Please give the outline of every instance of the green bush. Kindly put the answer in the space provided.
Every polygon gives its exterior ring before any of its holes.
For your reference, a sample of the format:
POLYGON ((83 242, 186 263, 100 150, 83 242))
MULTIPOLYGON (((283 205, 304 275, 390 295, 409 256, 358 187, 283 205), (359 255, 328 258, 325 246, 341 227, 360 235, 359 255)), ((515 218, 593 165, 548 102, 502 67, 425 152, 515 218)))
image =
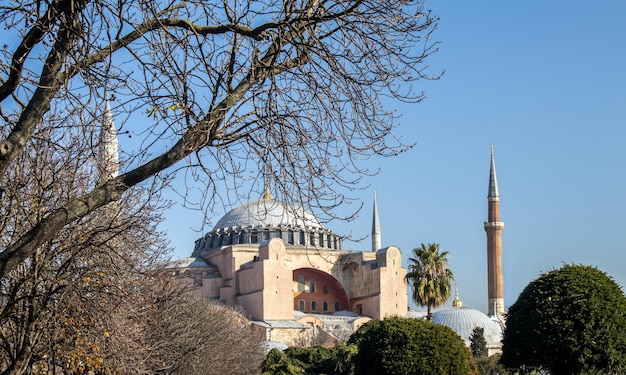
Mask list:
POLYGON ((478 370, 478 375, 495 375, 493 374, 502 375, 510 375, 512 374, 505 366, 500 363, 501 354, 497 353, 487 357, 487 356, 475 359, 478 370))
POLYGON ((352 361, 357 349, 355 345, 340 345, 333 347, 327 347, 317 346, 305 348, 301 347, 289 347, 283 352, 277 349, 273 349, 268 355, 262 365, 262 373, 265 375, 280 374, 285 375, 300 374, 313 375, 354 375, 354 366, 352 361))
POLYGON ((357 344, 358 350, 354 361, 356 374, 438 375, 447 374, 462 375, 476 373, 475 364, 468 349, 461 338, 452 329, 430 322, 409 318, 392 317, 381 320, 373 320, 364 325, 350 338, 349 343, 357 344))
POLYGON ((511 368, 542 369, 549 369, 552 374, 608 373, 624 373, 626 369, 626 298, 619 285, 603 272, 591 266, 575 265, 566 265, 559 269, 543 274, 524 289, 517 300, 509 309, 503 343, 502 363, 511 368))

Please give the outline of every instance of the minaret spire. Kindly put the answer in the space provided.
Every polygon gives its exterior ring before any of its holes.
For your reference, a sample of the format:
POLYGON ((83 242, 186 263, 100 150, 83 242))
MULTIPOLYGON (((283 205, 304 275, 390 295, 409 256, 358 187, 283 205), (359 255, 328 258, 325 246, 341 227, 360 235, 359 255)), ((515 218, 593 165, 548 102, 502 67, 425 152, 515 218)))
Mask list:
POLYGON ((119 148, 117 134, 112 114, 108 96, 108 93, 105 93, 105 109, 102 117, 102 121, 100 133, 99 153, 101 176, 101 180, 107 180, 118 176, 119 172, 119 155, 118 157, 119 148))
POLYGON ((502 260, 502 234, 504 227, 504 223, 500 221, 500 200, 497 181, 494 154, 494 146, 491 144, 491 159, 488 197, 488 221, 484 223, 484 227, 487 237, 488 284, 488 315, 498 317, 503 317, 504 313, 504 300, 503 283, 502 260))
POLYGON ((376 191, 374 191, 373 217, 372 228, 372 251, 376 251, 382 247, 381 234, 380 224, 379 221, 377 205, 376 191))
POLYGON ((495 164, 494 155, 494 146, 492 143, 491 148, 491 162, 490 167, 489 188, 488 197, 491 198, 498 198, 499 200, 499 192, 497 180, 495 164))

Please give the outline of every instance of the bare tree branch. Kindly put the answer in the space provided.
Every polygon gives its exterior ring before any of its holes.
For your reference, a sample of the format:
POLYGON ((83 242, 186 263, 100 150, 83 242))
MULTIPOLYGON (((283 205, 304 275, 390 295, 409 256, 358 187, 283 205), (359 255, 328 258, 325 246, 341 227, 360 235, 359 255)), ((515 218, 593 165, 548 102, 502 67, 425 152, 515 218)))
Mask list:
POLYGON ((36 130, 50 127, 45 116, 53 109, 60 119, 54 126, 86 134, 105 88, 112 95, 117 119, 123 119, 120 132, 133 138, 123 150, 125 172, 115 178, 41 209, 37 220, 13 233, 0 255, 0 276, 14 270, 63 229, 108 204, 121 199, 128 189, 148 181, 171 181, 182 171, 187 184, 179 193, 187 203, 193 200, 186 191, 202 189, 199 209, 211 210, 216 203, 227 204, 250 198, 250 191, 262 191, 266 177, 276 196, 333 218, 338 204, 350 200, 349 192, 359 186, 361 176, 377 172, 363 167, 361 162, 373 155, 394 155, 410 148, 394 135, 396 115, 384 102, 389 98, 413 102, 422 101, 422 93, 413 91, 412 81, 439 78, 427 74, 424 60, 437 49, 431 37, 438 20, 423 8, 423 0, 405 0, 393 3, 377 0, 354 0, 340 3, 321 0, 293 0, 261 2, 227 1, 216 3, 189 1, 168 6, 151 2, 77 1, 37 2, 14 8, 0 8, 0 22, 11 23, 11 37, 22 40, 15 49, 0 55, 0 99, 3 136, 0 146, 0 186, 6 186, 20 154, 29 153, 36 130))

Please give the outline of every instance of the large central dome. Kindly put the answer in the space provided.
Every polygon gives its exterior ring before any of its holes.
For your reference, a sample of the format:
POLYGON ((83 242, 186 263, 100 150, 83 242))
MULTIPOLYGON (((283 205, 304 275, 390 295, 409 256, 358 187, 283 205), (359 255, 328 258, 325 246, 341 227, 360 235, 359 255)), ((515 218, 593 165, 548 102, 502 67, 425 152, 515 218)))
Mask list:
POLYGON ((233 209, 223 216, 216 224, 213 230, 196 241, 193 255, 198 257, 225 246, 242 245, 258 245, 273 238, 281 238, 287 247, 311 247, 341 250, 342 238, 331 231, 324 228, 317 218, 311 213, 302 208, 266 196, 264 199, 248 203, 233 209))
POLYGON ((279 201, 271 199, 262 199, 257 201, 251 202, 235 208, 230 211, 220 219, 214 227, 214 231, 225 228, 240 227, 262 227, 297 226, 323 229, 322 225, 313 214, 299 207, 279 201))

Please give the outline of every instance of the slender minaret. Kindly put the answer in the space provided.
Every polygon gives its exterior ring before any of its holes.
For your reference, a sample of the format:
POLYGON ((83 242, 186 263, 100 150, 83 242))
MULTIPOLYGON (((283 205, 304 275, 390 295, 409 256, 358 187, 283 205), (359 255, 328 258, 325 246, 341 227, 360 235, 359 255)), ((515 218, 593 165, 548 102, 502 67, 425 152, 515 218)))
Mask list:
POLYGON ((103 115, 100 133, 99 152, 99 158, 101 178, 104 181, 118 176, 119 172, 118 139, 107 94, 105 108, 103 115))
POLYGON ((488 316, 502 317, 504 314, 504 296, 502 264, 502 234, 504 227, 504 223, 500 221, 500 203, 495 164, 494 155, 494 148, 491 144, 491 159, 488 198, 488 222, 484 223, 487 239, 488 282, 488 316))
POLYGON ((372 240, 372 251, 376 251, 382 247, 381 243, 381 233, 379 220, 378 215, 377 205, 376 192, 374 192, 373 218, 372 229, 372 235, 371 233, 372 240))

